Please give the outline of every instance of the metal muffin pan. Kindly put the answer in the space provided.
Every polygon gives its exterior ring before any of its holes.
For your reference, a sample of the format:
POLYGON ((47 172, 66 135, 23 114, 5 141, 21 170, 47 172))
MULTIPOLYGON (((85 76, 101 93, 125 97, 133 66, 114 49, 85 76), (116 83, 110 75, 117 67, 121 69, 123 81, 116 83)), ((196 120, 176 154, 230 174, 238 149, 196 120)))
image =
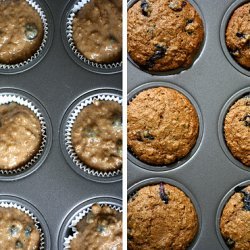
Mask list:
POLYGON ((63 43, 61 25, 65 21, 63 13, 68 2, 57 0, 42 0, 47 2, 48 8, 51 14, 51 19, 54 20, 50 39, 53 39, 49 50, 45 57, 32 67, 18 74, 12 74, 15 72, 0 72, 0 88, 8 88, 9 93, 13 90, 23 92, 35 102, 39 103, 39 107, 42 106, 48 115, 53 133, 51 133, 48 139, 52 142, 48 154, 40 166, 31 174, 23 178, 13 181, 4 181, 0 180, 0 196, 12 196, 17 197, 37 208, 48 225, 51 247, 45 249, 60 249, 58 239, 60 230, 65 217, 69 214, 72 209, 81 203, 97 197, 109 197, 115 199, 121 200, 122 196, 122 182, 118 181, 113 183, 102 183, 87 179, 74 172, 64 157, 60 143, 60 129, 64 115, 72 103, 80 97, 91 91, 99 90, 103 88, 121 90, 122 86, 122 73, 104 75, 95 73, 81 67, 71 59, 66 50, 63 43))
POLYGON ((237 70, 228 60, 224 53, 221 43, 221 28, 223 18, 232 4, 239 3, 243 1, 221 1, 195 0, 204 18, 206 30, 204 46, 198 57, 190 68, 184 71, 174 74, 172 72, 163 74, 151 74, 141 70, 128 59, 128 72, 127 76, 128 82, 128 93, 132 93, 137 88, 147 83, 155 83, 168 87, 170 83, 183 89, 191 95, 198 104, 202 117, 204 126, 202 139, 198 148, 191 158, 186 161, 183 166, 174 168, 169 171, 164 171, 148 169, 143 168, 136 164, 128 156, 128 188, 148 178, 165 178, 172 179, 182 184, 192 193, 200 207, 201 213, 201 219, 200 232, 196 242, 192 249, 199 250, 224 249, 217 235, 216 222, 217 211, 224 196, 231 188, 246 180, 250 180, 250 172, 243 168, 238 167, 237 160, 233 160, 229 158, 222 148, 220 138, 224 138, 220 123, 228 102, 232 104, 237 99, 243 95, 249 90, 250 84, 248 76, 237 70))

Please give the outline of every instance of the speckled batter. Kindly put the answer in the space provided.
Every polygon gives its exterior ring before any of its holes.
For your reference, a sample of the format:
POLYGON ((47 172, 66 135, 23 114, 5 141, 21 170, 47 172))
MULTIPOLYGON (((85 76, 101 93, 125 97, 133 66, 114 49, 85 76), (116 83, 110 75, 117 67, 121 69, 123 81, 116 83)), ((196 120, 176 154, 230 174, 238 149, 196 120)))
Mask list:
POLYGON ((128 51, 132 59, 140 66, 151 71, 166 71, 178 68, 186 68, 191 65, 198 51, 203 40, 204 34, 203 24, 199 15, 195 9, 188 1, 178 0, 142 0, 135 3, 128 11, 128 24, 127 28, 128 38, 128 51))
POLYGON ((238 63, 242 65, 244 67, 248 69, 250 69, 250 3, 246 3, 235 10, 230 19, 226 30, 226 43, 229 50, 229 51, 238 63))
POLYGON ((89 105, 82 110, 78 116, 72 128, 72 143, 79 158, 88 166, 94 169, 102 171, 110 171, 120 169, 122 165, 122 109, 121 105, 113 101, 99 101, 95 100, 93 104, 89 105))
POLYGON ((17 168, 22 166, 26 163, 38 152, 41 142, 41 128, 39 120, 33 112, 28 108, 24 106, 14 103, 9 103, 11 104, 0 105, 0 169, 4 169, 9 170, 17 168))
POLYGON ((17 209, 13 208, 0 208, 0 250, 14 250, 18 249, 29 250, 38 250, 40 243, 40 234, 38 230, 35 226, 34 222, 31 217, 17 209))
POLYGON ((139 250, 137 249, 149 250, 156 249, 161 250, 165 249, 172 250, 184 250, 189 246, 196 235, 198 230, 198 220, 196 212, 191 200, 187 197, 183 191, 171 185, 161 183, 156 185, 148 186, 141 188, 128 202, 128 250, 139 250))
POLYGON ((241 98, 230 108, 225 118, 224 127, 225 139, 228 147, 232 153, 234 157, 241 161, 246 166, 250 167, 250 98, 241 98))
POLYGON ((242 189, 236 187, 236 193, 232 195, 228 202, 226 204, 223 210, 220 221, 220 228, 222 235, 224 238, 226 243, 230 249, 237 250, 250 250, 250 185, 242 189))
POLYGON ((37 11, 30 5, 24 0, 6 0, 0 2, 0 63, 7 64, 11 64, 18 63, 24 61, 28 59, 37 51, 41 44, 43 37, 43 25, 40 17, 37 11))
POLYGON ((182 94, 174 89, 162 87, 158 87, 142 91, 128 104, 128 145, 130 149, 140 160, 153 165, 163 165, 172 163, 187 155, 195 144, 199 130, 199 120, 195 109, 188 99, 182 94))
POLYGON ((73 39, 78 51, 90 60, 99 63, 105 63, 120 62, 122 57, 122 0, 90 0, 90 2, 84 5, 84 7, 79 10, 75 17, 73 21, 73 39))
POLYGON ((92 207, 92 212, 89 212, 76 226, 79 233, 71 242, 70 247, 71 250, 114 250, 122 250, 122 214, 107 206, 102 207, 95 203, 92 207))

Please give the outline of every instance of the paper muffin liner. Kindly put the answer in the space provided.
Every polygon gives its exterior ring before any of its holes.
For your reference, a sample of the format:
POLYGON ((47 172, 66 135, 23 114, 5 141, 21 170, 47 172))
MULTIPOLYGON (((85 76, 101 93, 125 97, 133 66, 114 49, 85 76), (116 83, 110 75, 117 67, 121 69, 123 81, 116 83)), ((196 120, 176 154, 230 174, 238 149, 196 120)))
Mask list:
POLYGON ((118 103, 122 106, 122 97, 118 95, 110 94, 97 94, 92 96, 91 96, 84 99, 79 103, 74 108, 70 113, 70 114, 67 120, 64 132, 64 141, 66 148, 66 150, 73 163, 78 167, 84 172, 90 175, 96 176, 99 177, 114 177, 120 175, 121 175, 122 171, 121 169, 106 172, 93 169, 93 168, 89 167, 82 162, 77 155, 72 144, 71 135, 72 129, 77 117, 79 114, 83 109, 97 100, 108 101, 113 101, 118 103))
MULTIPOLYGON (((69 228, 72 230, 73 234, 68 237, 65 237, 64 240, 63 247, 64 245, 64 250, 69 249, 70 249, 70 244, 72 240, 76 238, 79 233, 77 230, 76 226, 91 210, 92 205, 96 204, 95 202, 87 207, 80 210, 72 219, 68 227, 69 228)), ((122 209, 121 206, 116 205, 108 203, 109 202, 97 202, 97 204, 99 204, 102 208, 104 205, 108 205, 111 209, 115 210, 120 213, 122 213, 122 209)))
POLYGON ((85 4, 90 2, 92 0, 81 0, 74 3, 74 4, 71 8, 67 16, 66 25, 66 35, 68 42, 69 46, 72 50, 76 57, 86 64, 95 68, 102 69, 114 69, 122 66, 122 62, 118 62, 110 63, 107 64, 94 62, 88 59, 83 55, 79 52, 74 42, 73 37, 73 20, 76 14, 85 4))
POLYGON ((0 105, 8 104, 12 102, 13 102, 26 107, 30 109, 36 116, 39 119, 41 128, 41 142, 40 147, 37 153, 24 165, 20 167, 13 169, 10 170, 6 169, 0 169, 0 174, 7 176, 10 175, 18 174, 30 168, 36 164, 36 163, 40 158, 45 148, 47 140, 47 134, 46 132, 47 128, 45 120, 41 112, 35 106, 32 102, 24 97, 17 94, 9 94, 1 93, 0 96, 0 105))
POLYGON ((25 207, 24 206, 13 201, 8 202, 6 201, 0 201, 0 207, 3 208, 14 208, 19 210, 28 215, 33 221, 35 225, 35 226, 40 234, 40 239, 39 250, 44 250, 46 249, 45 240, 45 235, 43 231, 39 221, 35 214, 33 213, 25 207))
POLYGON ((32 62, 37 58, 39 57, 45 46, 47 42, 48 36, 48 30, 49 30, 47 18, 44 11, 43 10, 38 3, 32 0, 26 0, 38 13, 40 17, 43 24, 44 34, 43 39, 40 46, 36 52, 28 59, 22 62, 15 64, 1 64, 0 62, 0 69, 7 69, 5 70, 12 69, 17 69, 27 65, 28 64, 32 62))

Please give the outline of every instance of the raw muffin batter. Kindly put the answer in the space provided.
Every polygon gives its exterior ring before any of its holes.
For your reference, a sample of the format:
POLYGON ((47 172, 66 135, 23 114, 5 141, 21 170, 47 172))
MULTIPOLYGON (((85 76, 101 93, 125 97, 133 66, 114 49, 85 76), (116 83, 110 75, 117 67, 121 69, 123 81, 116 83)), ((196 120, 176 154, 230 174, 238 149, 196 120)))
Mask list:
POLYGON ((9 103, 11 104, 0 105, 0 169, 5 170, 11 170, 22 166, 28 162, 38 152, 41 142, 41 128, 39 120, 33 112, 28 108, 24 106, 14 103, 9 103))
POLYGON ((0 2, 0 63, 5 64, 12 64, 22 62, 28 59, 37 51, 41 44, 43 37, 43 25, 40 17, 36 10, 32 6, 28 4, 26 0, 6 0, 0 2))
POLYGON ((250 167, 250 98, 246 97, 240 99, 231 107, 226 116, 224 123, 224 129, 225 137, 227 145, 234 157, 241 161, 244 165, 250 167))
POLYGON ((133 61, 143 68, 152 71, 166 71, 178 68, 186 68, 191 65, 198 51, 203 40, 204 34, 203 24, 199 15, 195 9, 188 1, 180 0, 142 0, 135 3, 128 11, 128 25, 127 29, 128 35, 128 51, 133 61))
POLYGON ((122 214, 107 206, 102 207, 95 203, 92 207, 92 211, 79 222, 76 227, 78 232, 77 236, 71 241, 70 248, 72 250, 92 250, 96 249, 101 250, 109 250, 113 249, 118 250, 122 250, 122 214))
POLYGON ((226 243, 230 249, 237 250, 250 250, 250 186, 245 187, 237 187, 235 190, 236 193, 233 195, 231 197, 225 206, 222 213, 220 223, 220 228, 222 235, 224 238, 226 243))
POLYGON ((40 234, 34 223, 30 216, 19 210, 14 208, 0 208, 0 250, 14 250, 18 249, 29 250, 35 250, 39 249, 40 241, 40 234))
POLYGON ((87 58, 92 61, 99 63, 105 63, 120 62, 122 57, 122 0, 91 0, 90 2, 85 4, 77 13, 73 21, 73 39, 76 46, 79 52, 87 58))
POLYGON ((88 166, 94 169, 102 171, 110 171, 120 169, 122 164, 122 109, 121 105, 113 101, 99 101, 95 100, 93 104, 89 105, 82 110, 78 116, 72 128, 72 143, 79 158, 88 166))
POLYGON ((137 249, 150 250, 154 249, 163 250, 163 249, 170 250, 185 250, 189 246, 196 235, 198 230, 198 220, 196 212, 191 200, 187 197, 183 191, 171 185, 163 183, 159 183, 159 184, 147 186, 140 189, 128 202, 128 249, 131 250, 139 250, 137 249))
POLYGON ((235 10, 230 19, 226 30, 226 43, 229 50, 229 51, 238 63, 240 64, 244 67, 248 69, 250 69, 250 3, 246 3, 235 10))
POLYGON ((188 99, 182 94, 174 89, 162 87, 158 87, 142 91, 128 104, 128 145, 130 149, 140 160, 153 165, 163 165, 172 163, 186 156, 193 147, 196 142, 199 130, 199 120, 195 109, 188 99))

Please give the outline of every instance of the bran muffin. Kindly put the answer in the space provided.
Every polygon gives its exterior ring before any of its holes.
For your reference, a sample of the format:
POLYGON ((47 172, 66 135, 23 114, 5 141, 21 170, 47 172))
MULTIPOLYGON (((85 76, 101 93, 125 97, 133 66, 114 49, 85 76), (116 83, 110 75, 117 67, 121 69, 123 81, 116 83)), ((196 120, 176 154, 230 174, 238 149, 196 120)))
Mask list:
POLYGON ((224 132, 225 138, 227 145, 233 156, 243 163, 245 166, 250 167, 250 97, 244 97, 235 102, 229 110, 225 118, 224 125, 224 132))
POLYGON ((41 137, 42 139, 40 121, 36 116, 33 111, 26 107, 13 102, 12 103, 0 105, 0 167, 1 170, 12 170, 21 167, 31 160, 33 157, 39 150, 41 143, 41 137))
POLYGON ((70 247, 71 250, 83 250, 81 249, 90 250, 96 249, 101 250, 112 250, 110 249, 122 250, 122 214, 113 209, 106 205, 101 207, 100 205, 94 204, 91 209, 91 210, 76 226, 78 234, 71 240, 70 247))
POLYGON ((204 30, 202 21, 199 15, 193 6, 188 1, 180 0, 142 0, 135 3, 128 11, 128 24, 127 28, 128 38, 128 51, 133 61, 143 68, 155 72, 172 70, 179 68, 188 68, 192 63, 196 54, 199 50, 204 37, 204 30))
POLYGON ((226 44, 230 53, 239 64, 247 69, 250 69, 250 3, 246 3, 241 6, 235 10, 230 19, 227 26, 226 33, 226 44))
POLYGON ((42 42, 44 33, 43 28, 43 24, 41 19, 37 11, 25 0, 6 0, 0 2, 0 63, 5 64, 13 64, 22 62, 30 58, 39 48, 42 42))
POLYGON ((90 2, 86 3, 76 14, 73 20, 73 39, 77 49, 84 56, 91 61, 99 63, 107 63, 120 62, 122 58, 122 0, 90 0, 90 2))
POLYGON ((142 91, 128 104, 128 146, 132 153, 142 161, 152 165, 164 165, 172 163, 184 157, 188 154, 195 144, 199 133, 199 120, 195 109, 189 100, 182 94, 174 89, 163 87, 157 87, 142 91))
POLYGON ((21 249, 30 250, 38 250, 40 245, 40 233, 36 227, 34 222, 31 217, 18 209, 14 208, 0 208, 0 249, 11 250, 21 249))
POLYGON ((198 231, 198 219, 195 208, 191 201, 182 190, 176 187, 165 183, 153 184, 155 185, 146 186, 137 191, 133 197, 132 196, 128 202, 128 249, 133 250, 142 249, 146 250, 157 249, 167 249, 184 250, 189 246, 195 237, 198 231))
POLYGON ((230 249, 237 250, 250 250, 250 186, 245 187, 240 187, 235 189, 236 193, 232 195, 226 204, 222 212, 220 220, 220 227, 221 233, 227 245, 230 249))
POLYGON ((83 108, 77 117, 73 125, 72 132, 72 143, 75 151, 80 160, 89 167, 99 171, 107 172, 121 169, 122 163, 122 108, 120 104, 114 101, 103 101, 95 100, 93 103, 83 108))

